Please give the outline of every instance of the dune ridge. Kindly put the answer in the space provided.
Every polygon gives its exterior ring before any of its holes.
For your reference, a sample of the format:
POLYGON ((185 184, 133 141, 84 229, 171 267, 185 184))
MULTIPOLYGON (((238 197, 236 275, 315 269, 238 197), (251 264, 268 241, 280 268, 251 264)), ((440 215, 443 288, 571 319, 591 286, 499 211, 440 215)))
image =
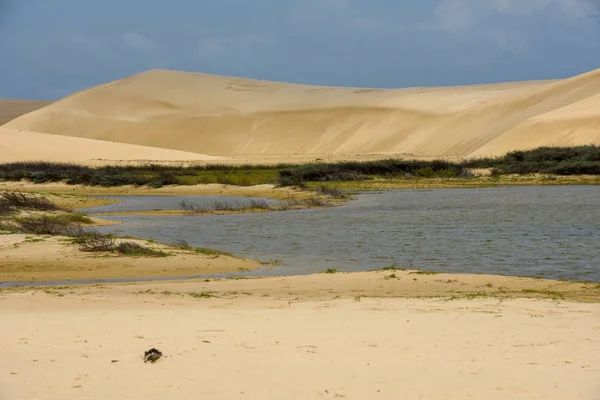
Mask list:
POLYGON ((279 156, 284 162, 286 157, 302 155, 320 156, 369 155, 389 155, 409 154, 415 157, 466 157, 500 155, 512 150, 549 146, 600 144, 600 69, 563 80, 521 82, 454 87, 435 87, 396 89, 371 89, 309 86, 176 71, 153 70, 83 91, 15 119, 0 127, 0 143, 4 143, 8 131, 25 131, 181 151, 209 155, 241 158, 262 155, 279 156))

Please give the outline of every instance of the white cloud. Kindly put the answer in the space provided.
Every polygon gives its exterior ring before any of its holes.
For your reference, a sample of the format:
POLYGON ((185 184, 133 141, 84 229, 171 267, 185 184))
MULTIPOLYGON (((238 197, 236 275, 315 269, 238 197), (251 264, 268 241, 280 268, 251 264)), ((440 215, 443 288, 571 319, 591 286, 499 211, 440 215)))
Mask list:
POLYGON ((199 43, 196 52, 199 58, 204 59, 212 59, 224 57, 234 54, 238 54, 242 53, 246 54, 254 51, 259 46, 268 44, 272 41, 262 35, 252 34, 243 34, 238 36, 228 37, 215 37, 202 39, 199 43))
POLYGON ((93 45, 93 42, 87 37, 79 33, 73 32, 65 35, 66 39, 70 42, 81 46, 89 46, 93 45))
POLYGON ((134 32, 130 32, 123 35, 122 41, 125 46, 142 50, 154 50, 159 47, 152 41, 146 37, 138 33, 134 32))
POLYGON ((527 49, 528 45, 528 41, 526 37, 522 33, 515 31, 506 31, 490 35, 495 41, 498 47, 503 51, 511 53, 517 55, 523 53, 527 49))
POLYGON ((434 10, 434 21, 425 26, 428 27, 454 33, 459 33, 464 31, 470 27, 475 17, 471 0, 441 0, 439 4, 434 10))
POLYGON ((432 20, 422 26, 426 28, 458 34, 464 33, 481 22, 502 15, 532 15, 546 10, 551 7, 557 8, 563 17, 570 20, 598 15, 600 11, 598 0, 440 0, 434 11, 432 20))

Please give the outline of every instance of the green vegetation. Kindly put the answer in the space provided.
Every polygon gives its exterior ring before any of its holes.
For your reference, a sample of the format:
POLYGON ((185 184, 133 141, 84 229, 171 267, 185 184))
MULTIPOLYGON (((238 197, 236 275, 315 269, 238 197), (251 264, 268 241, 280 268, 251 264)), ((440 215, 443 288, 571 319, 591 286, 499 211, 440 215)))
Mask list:
POLYGON ((201 254, 218 257, 219 256, 224 256, 235 257, 231 254, 223 251, 212 249, 207 248, 195 247, 190 246, 188 242, 184 240, 180 240, 174 244, 174 247, 181 250, 191 251, 197 254, 201 254))
POLYGON ((18 218, 13 219, 19 225, 13 226, 13 231, 18 232, 29 233, 41 235, 54 235, 69 234, 69 231, 74 228, 73 223, 68 218, 61 215, 56 216, 52 215, 42 215, 40 216, 34 216, 18 218))
POLYGON ((321 273, 328 274, 335 274, 339 272, 337 269, 331 268, 329 268, 324 271, 321 273))
POLYGON ((277 183, 279 172, 278 166, 236 166, 214 165, 190 166, 171 166, 154 164, 131 166, 106 166, 94 167, 63 163, 37 162, 17 162, 0 165, 0 180, 7 181, 17 181, 26 179, 35 183, 56 182, 64 182, 68 184, 77 184, 109 187, 127 185, 146 185, 154 187, 160 187, 166 185, 188 185, 216 183, 246 186, 268 183, 277 183))
MULTIPOLYGON (((245 186, 268 184, 305 187, 309 183, 362 181, 375 179, 472 178, 471 169, 490 168, 493 175, 516 174, 579 175, 583 174, 600 175, 600 146, 578 146, 574 147, 542 147, 532 150, 511 152, 501 157, 475 159, 462 162, 393 159, 361 162, 355 161, 331 163, 319 162, 297 165, 282 164, 274 165, 243 165, 239 166, 217 165, 171 166, 154 164, 131 166, 103 166, 97 167, 45 162, 23 162, 0 164, 0 181, 16 181, 24 179, 37 183, 62 181, 68 184, 78 184, 98 186, 146 185, 156 187, 167 185, 188 185, 216 183, 245 186)), ((344 195, 337 189, 320 186, 316 190, 335 197, 344 195)))
POLYGON ((11 192, 5 192, 0 195, 0 216, 7 215, 19 210, 36 211, 58 211, 62 210, 59 206, 53 203, 46 198, 42 196, 33 195, 16 191, 11 192))
POLYGON ((580 175, 584 174, 595 175, 600 175, 600 146, 588 146, 564 147, 541 147, 536 149, 525 151, 515 151, 507 153, 505 156, 493 158, 486 158, 471 160, 463 164, 465 166, 469 168, 493 168, 492 173, 497 175, 504 174, 525 174, 534 173, 564 175, 580 175))
POLYGON ((135 242, 127 241, 119 243, 114 250, 120 254, 135 257, 166 257, 170 255, 163 251, 150 248, 139 244, 135 242))
POLYGON ((350 181, 357 181, 375 178, 386 178, 399 176, 428 178, 437 177, 466 177, 470 176, 467 170, 461 164, 440 160, 429 161, 388 159, 384 160, 361 162, 315 163, 293 166, 281 169, 279 183, 283 186, 303 185, 307 182, 350 181))
POLYGON ((212 298, 217 296, 214 293, 210 292, 189 292, 188 295, 194 298, 212 298))
POLYGON ((535 294, 539 295, 546 296, 557 299, 562 299, 564 298, 564 294, 558 291, 544 290, 525 289, 521 291, 524 294, 535 294))
POLYGON ((425 275, 435 275, 439 274, 439 272, 423 270, 420 270, 416 271, 410 272, 410 274, 425 275))

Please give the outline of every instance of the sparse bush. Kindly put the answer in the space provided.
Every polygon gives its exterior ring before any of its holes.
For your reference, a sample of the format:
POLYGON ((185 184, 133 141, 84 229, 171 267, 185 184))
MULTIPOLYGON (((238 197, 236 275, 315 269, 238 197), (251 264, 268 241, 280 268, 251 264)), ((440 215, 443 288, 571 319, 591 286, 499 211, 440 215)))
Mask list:
POLYGON ((12 207, 6 202, 1 199, 0 200, 0 216, 5 216, 11 214, 13 211, 12 207))
POLYGON ((111 252, 116 250, 116 239, 111 235, 104 235, 94 230, 90 230, 86 231, 80 228, 81 229, 70 233, 75 237, 74 242, 80 244, 80 250, 86 252, 111 252))
POLYGON ((179 240, 173 244, 175 247, 183 250, 191 250, 192 248, 186 240, 182 239, 179 240))
POLYGON ((58 218, 51 216, 44 215, 44 216, 27 217, 15 219, 23 232, 44 235, 61 235, 65 234, 73 227, 73 223, 67 220, 58 218))
POLYGON ((320 194, 329 196, 333 198, 340 199, 344 199, 348 198, 348 195, 343 192, 342 190, 335 188, 328 187, 324 185, 319 185, 316 190, 317 194, 320 194))
POLYGON ((212 208, 215 210, 222 211, 231 211, 236 210, 241 208, 239 204, 236 202, 219 201, 215 201, 212 208))
POLYGON ((44 197, 36 195, 28 194, 16 191, 18 192, 5 192, 0 195, 0 204, 10 207, 20 209, 44 211, 52 211, 61 210, 61 208, 44 197))
POLYGON ((262 209, 270 209, 271 207, 267 202, 266 200, 260 199, 251 199, 250 202, 250 206, 251 208, 262 209))
POLYGON ((118 244, 115 249, 119 253, 124 255, 140 257, 138 256, 153 257, 165 257, 169 255, 165 252, 160 250, 156 250, 139 244, 135 242, 129 241, 125 241, 118 244))

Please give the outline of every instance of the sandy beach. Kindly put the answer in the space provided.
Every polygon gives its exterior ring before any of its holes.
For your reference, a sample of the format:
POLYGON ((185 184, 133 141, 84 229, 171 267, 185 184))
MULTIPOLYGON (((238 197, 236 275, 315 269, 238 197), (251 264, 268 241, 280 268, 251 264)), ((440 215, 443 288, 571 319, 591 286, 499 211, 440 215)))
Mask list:
POLYGON ((379 285, 389 281, 384 272, 180 283, 153 283, 106 286, 0 290, 3 325, 0 346, 3 356, 0 365, 0 399, 124 398, 131 399, 278 399, 365 398, 382 399, 579 399, 592 400, 600 397, 600 304, 541 299, 458 298, 453 300, 433 298, 398 298, 393 295, 375 296, 379 285), (154 346, 165 354, 155 364, 143 363, 143 353, 154 346), (362 281, 363 296, 358 296, 351 286, 362 281))

